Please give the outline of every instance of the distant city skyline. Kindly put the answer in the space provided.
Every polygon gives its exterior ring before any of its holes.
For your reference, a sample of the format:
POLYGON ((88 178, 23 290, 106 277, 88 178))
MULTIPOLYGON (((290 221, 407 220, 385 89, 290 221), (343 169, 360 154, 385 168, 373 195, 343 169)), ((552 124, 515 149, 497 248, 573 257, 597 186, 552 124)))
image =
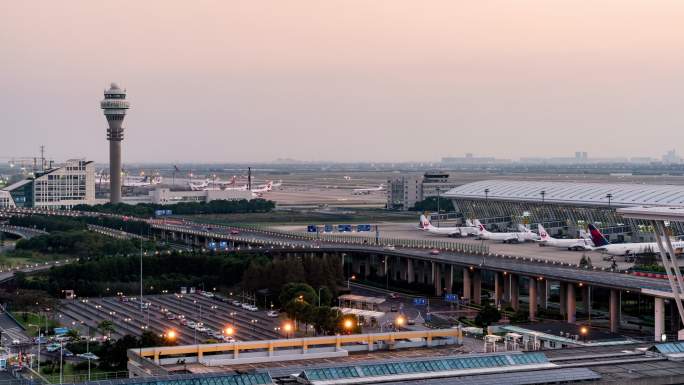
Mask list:
POLYGON ((269 162, 283 157, 301 161, 370 162, 433 162, 470 153, 507 159, 573 157, 576 151, 587 152, 590 158, 643 157, 660 158, 683 142, 684 32, 684 3, 677 1, 597 0, 592 2, 531 0, 460 3, 437 1, 427 4, 400 0, 389 2, 357 1, 295 2, 199 1, 189 4, 157 0, 108 3, 79 0, 71 2, 12 2, 3 7, 0 40, 3 51, 0 100, 1 162, 10 157, 37 156, 41 144, 49 158, 60 160, 80 157, 106 164, 109 143, 102 137, 106 126, 98 104, 104 90, 113 81, 125 88, 133 105, 125 121, 126 141, 122 155, 124 164, 138 162, 269 162))

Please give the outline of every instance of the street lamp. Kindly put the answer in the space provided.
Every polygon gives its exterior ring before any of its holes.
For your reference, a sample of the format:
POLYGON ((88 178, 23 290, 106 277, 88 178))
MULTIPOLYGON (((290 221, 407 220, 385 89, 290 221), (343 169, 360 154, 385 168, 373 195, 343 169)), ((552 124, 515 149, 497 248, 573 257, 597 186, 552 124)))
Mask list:
POLYGON ((395 320, 395 326, 398 327, 402 327, 405 325, 406 321, 405 317, 403 315, 399 315, 395 320))
POLYGON ((344 320, 343 325, 344 329, 347 330, 347 331, 350 335, 353 327, 353 321, 349 318, 348 318, 344 320))
POLYGON ((486 188, 484 189, 485 197, 486 202, 488 199, 488 195, 490 191, 489 188, 486 188))
POLYGON ((283 329, 286 333, 286 338, 290 339, 289 338, 289 335, 293 328, 292 324, 288 322, 283 325, 283 329))
POLYGON ((546 192, 547 191, 543 190, 540 193, 540 194, 542 198, 542 204, 544 204, 546 192))
POLYGON ((356 276, 354 275, 352 275, 348 278, 347 283, 347 287, 349 290, 350 286, 350 280, 355 280, 356 278, 356 276))
POLYGON ((584 342, 585 342, 589 332, 589 328, 587 326, 583 325, 584 326, 581 326, 579 330, 580 334, 581 335, 584 342))
POLYGON ((608 193, 606 196, 606 197, 608 200, 609 209, 611 206, 611 200, 613 196, 612 193, 608 193))

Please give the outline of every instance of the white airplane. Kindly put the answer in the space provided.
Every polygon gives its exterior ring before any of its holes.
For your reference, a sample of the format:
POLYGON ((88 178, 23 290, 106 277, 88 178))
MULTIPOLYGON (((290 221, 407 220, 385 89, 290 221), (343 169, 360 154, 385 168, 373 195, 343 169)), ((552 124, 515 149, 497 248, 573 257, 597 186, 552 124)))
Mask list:
POLYGON ((258 186, 252 189, 251 188, 251 192, 256 193, 261 193, 268 192, 272 191, 273 187, 273 182, 271 181, 270 180, 267 184, 258 186))
POLYGON ((378 187, 374 188, 361 188, 353 189, 352 194, 353 195, 366 195, 370 194, 374 192, 379 192, 384 190, 384 184, 380 184, 378 187))
MULTIPOLYGON (((595 248, 593 249, 607 254, 617 256, 625 255, 623 256, 651 253, 659 253, 659 248, 657 242, 625 243, 611 244, 600 231, 593 224, 589 224, 589 229, 595 248)), ((684 241, 671 241, 676 254, 681 254, 684 249, 684 241)))
POLYGON ((450 237, 457 236, 465 237, 469 235, 474 235, 478 233, 478 229, 471 224, 469 220, 466 221, 466 226, 462 227, 436 227, 432 225, 430 221, 425 215, 420 215, 420 221, 419 228, 432 234, 445 235, 450 237))
POLYGON ((529 229, 525 228, 526 231, 512 232, 495 232, 497 233, 490 232, 478 221, 480 220, 475 220, 475 224, 478 226, 479 230, 478 237, 481 239, 498 241, 502 241, 504 243, 518 243, 527 241, 531 241, 535 240, 538 236, 530 231, 529 229))
MULTIPOLYGON (((566 248, 569 250, 574 250, 578 251, 580 250, 589 251, 594 249, 593 244, 590 240, 586 238, 564 239, 559 239, 551 237, 542 225, 538 223, 538 230, 540 238, 539 245, 542 246, 549 246, 561 248, 566 248)), ((581 232, 581 236, 584 234, 581 232)))

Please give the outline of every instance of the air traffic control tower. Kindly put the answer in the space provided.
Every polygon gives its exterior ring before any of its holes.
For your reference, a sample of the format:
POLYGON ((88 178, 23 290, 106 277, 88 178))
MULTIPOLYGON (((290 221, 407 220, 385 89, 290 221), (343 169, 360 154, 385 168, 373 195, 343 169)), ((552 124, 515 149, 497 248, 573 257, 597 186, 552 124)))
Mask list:
POLYGON ((104 98, 100 104, 108 123, 107 138, 110 144, 110 203, 119 203, 121 200, 121 177, 122 171, 121 148, 121 143, 123 139, 123 129, 122 124, 128 108, 130 108, 130 103, 126 100, 126 91, 119 88, 116 83, 111 83, 110 89, 104 91, 104 98))

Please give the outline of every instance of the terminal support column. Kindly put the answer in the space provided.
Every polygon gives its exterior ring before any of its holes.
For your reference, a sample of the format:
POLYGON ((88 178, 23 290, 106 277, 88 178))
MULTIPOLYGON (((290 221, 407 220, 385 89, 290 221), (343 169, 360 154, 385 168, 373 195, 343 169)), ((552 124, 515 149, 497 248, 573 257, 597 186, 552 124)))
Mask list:
POLYGON ((481 304, 481 271, 479 270, 475 270, 474 269, 472 278, 473 290, 472 294, 473 296, 473 300, 475 304, 481 304))
POLYGON ((567 322, 572 323, 576 322, 576 296, 574 283, 568 282, 566 291, 567 295, 567 322))
POLYGON ((537 283, 534 277, 530 277, 529 280, 529 321, 536 321, 537 301, 537 283))
POLYGON ((655 341, 661 341, 661 337, 665 332, 665 307, 663 298, 655 297, 654 309, 655 312, 654 317, 654 337, 655 341))

